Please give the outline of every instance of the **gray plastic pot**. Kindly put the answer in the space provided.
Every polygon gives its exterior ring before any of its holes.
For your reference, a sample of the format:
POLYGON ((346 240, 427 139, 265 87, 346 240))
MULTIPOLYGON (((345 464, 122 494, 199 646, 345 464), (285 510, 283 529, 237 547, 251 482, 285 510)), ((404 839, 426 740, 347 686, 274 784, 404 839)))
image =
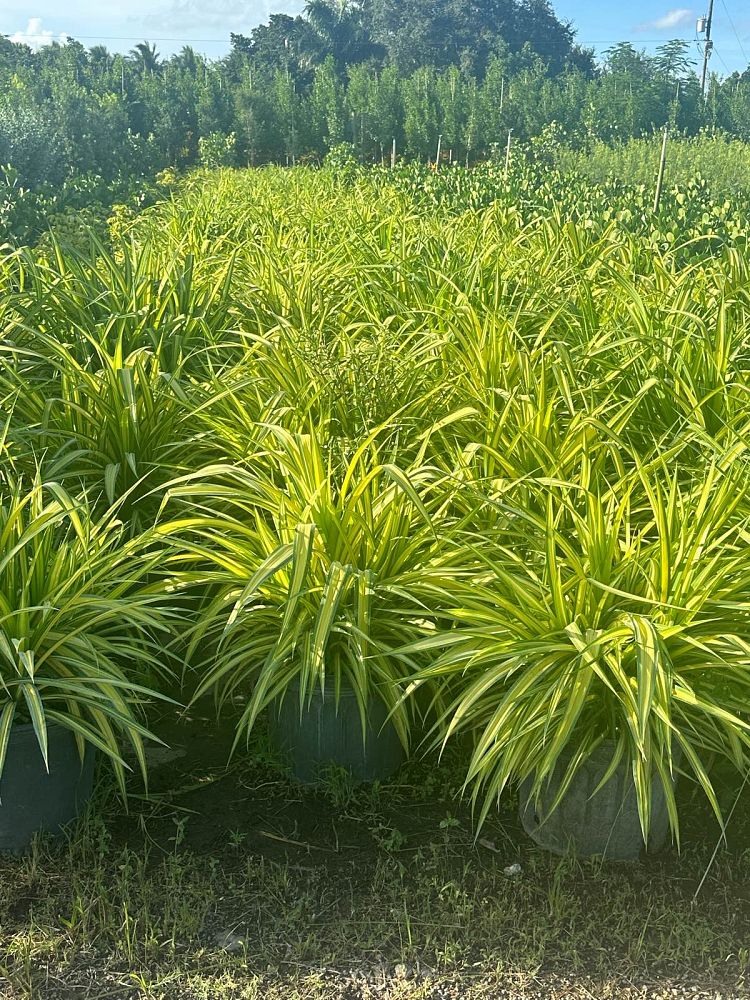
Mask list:
MULTIPOLYGON (((594 795, 612 760, 615 744, 605 743, 582 765, 557 807, 550 813, 571 756, 561 757, 549 781, 543 788, 538 802, 530 795, 532 783, 531 778, 522 784, 520 792, 520 817, 525 831, 540 847, 559 855, 572 853, 579 857, 600 856, 613 861, 637 860, 646 846, 641 829, 634 783, 629 763, 623 760, 608 782, 594 795)), ((651 816, 648 851, 657 851, 664 847, 669 833, 669 824, 664 791, 659 781, 655 780, 652 787, 651 816)))
POLYGON ((281 703, 271 711, 271 736, 276 747, 289 758, 292 774, 303 783, 315 783, 327 767, 338 766, 349 772, 353 780, 361 783, 385 779, 393 775, 404 761, 404 751, 393 724, 388 720, 388 711, 380 699, 371 696, 367 708, 367 724, 364 740, 361 720, 354 691, 342 685, 337 707, 333 685, 327 685, 323 694, 318 687, 300 715, 298 685, 291 685, 281 703))
POLYGON ((82 763, 73 733, 55 723, 48 725, 48 749, 49 769, 47 773, 32 725, 17 725, 12 728, 0 784, 0 851, 18 852, 28 847, 36 833, 44 831, 55 834, 77 816, 91 795, 93 785, 95 750, 88 745, 82 763))

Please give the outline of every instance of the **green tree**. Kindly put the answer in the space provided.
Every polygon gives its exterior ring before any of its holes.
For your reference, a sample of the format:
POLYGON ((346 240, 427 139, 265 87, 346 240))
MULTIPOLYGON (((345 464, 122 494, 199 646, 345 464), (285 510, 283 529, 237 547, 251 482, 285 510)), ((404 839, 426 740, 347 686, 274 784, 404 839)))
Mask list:
POLYGON ((661 78, 668 83, 686 82, 690 74, 694 72, 695 61, 690 55, 691 46, 688 41, 681 39, 674 39, 657 48, 652 63, 653 71, 657 77, 661 78))
POLYGON ((234 89, 235 116, 238 134, 238 158, 252 165, 273 156, 269 134, 270 129, 269 122, 273 120, 273 111, 271 105, 271 83, 265 79, 259 82, 257 73, 248 68, 246 78, 234 89))
POLYGON ((496 56, 490 61, 479 96, 479 116, 480 124, 477 130, 480 148, 489 149, 491 145, 504 142, 510 128, 510 108, 514 84, 506 59, 496 56))
POLYGON ((375 59, 382 59, 385 50, 373 39, 371 29, 370 4, 364 0, 308 0, 305 9, 306 17, 320 40, 320 54, 325 53, 325 58, 332 57, 339 71, 343 72, 346 67, 375 59))
POLYGON ((452 152, 458 156, 467 148, 465 141, 469 110, 466 82, 458 68, 454 66, 449 68, 436 79, 436 92, 439 109, 440 128, 443 138, 443 148, 450 156, 452 152))
POLYGON ((300 152, 299 99, 296 91, 294 79, 291 72, 280 70, 274 75, 272 95, 272 110, 274 118, 274 125, 281 140, 278 152, 285 157, 287 162, 294 165, 300 152))
POLYGON ((397 68, 393 65, 385 67, 371 82, 371 104, 372 114, 371 125, 373 141, 379 156, 384 159, 394 140, 399 151, 403 143, 403 127, 404 113, 400 78, 397 68))
POLYGON ((374 81, 368 67, 364 65, 356 65, 349 68, 349 79, 346 97, 347 101, 347 108, 351 123, 351 139, 359 149, 360 158, 363 162, 371 155, 374 136, 371 129, 371 125, 373 117, 373 101, 374 81))
POLYGON ((345 140, 345 100, 343 87, 338 77, 333 57, 329 56, 316 71, 309 103, 309 112, 311 119, 311 134, 318 153, 323 154, 333 146, 345 140))
POLYGON ((439 125, 435 73, 431 68, 420 68, 403 82, 404 128, 407 150, 410 155, 421 158, 428 158, 435 153, 439 131, 439 125))
POLYGON ((234 129, 234 104, 230 90, 224 83, 220 67, 212 67, 209 71, 207 67, 201 80, 197 80, 188 72, 182 71, 183 85, 197 87, 196 121, 199 135, 206 136, 215 132, 227 134, 234 129))

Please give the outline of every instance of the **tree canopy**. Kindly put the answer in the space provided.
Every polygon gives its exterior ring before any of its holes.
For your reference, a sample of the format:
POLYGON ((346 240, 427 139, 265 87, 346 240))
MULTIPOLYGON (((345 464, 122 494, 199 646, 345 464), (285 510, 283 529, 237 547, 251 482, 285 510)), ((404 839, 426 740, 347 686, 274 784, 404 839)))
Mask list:
POLYGON ((573 27, 557 18, 548 0, 308 0, 304 14, 295 18, 277 13, 248 36, 232 35, 232 46, 271 67, 288 69, 298 76, 331 56, 338 69, 367 62, 377 66, 394 65, 401 74, 426 66, 441 68, 456 64, 482 78, 493 55, 526 49, 544 59, 551 72, 559 72, 570 63, 589 73, 593 72, 593 55, 575 46, 573 27))
POLYGON ((627 43, 613 46, 596 65, 591 53, 577 47, 573 28, 558 18, 547 0, 309 0, 303 15, 274 14, 247 36, 233 34, 229 55, 213 62, 188 46, 166 59, 149 40, 138 44, 127 54, 115 54, 100 45, 87 49, 76 40, 48 45, 36 52, 0 37, 0 232, 6 204, 16 205, 22 190, 40 191, 55 206, 66 202, 85 204, 94 189, 102 199, 112 197, 113 185, 127 186, 171 166, 181 169, 197 164, 319 161, 337 144, 348 141, 363 162, 387 160, 394 141, 400 157, 434 158, 439 136, 444 156, 463 162, 481 159, 506 142, 509 131, 519 141, 543 145, 556 136, 575 148, 600 139, 610 143, 652 133, 666 123, 688 136, 708 127, 750 142, 750 71, 710 81, 707 100, 702 100, 690 45, 681 40, 668 41, 650 55, 627 43), (3 201, 9 185, 14 195, 3 201))

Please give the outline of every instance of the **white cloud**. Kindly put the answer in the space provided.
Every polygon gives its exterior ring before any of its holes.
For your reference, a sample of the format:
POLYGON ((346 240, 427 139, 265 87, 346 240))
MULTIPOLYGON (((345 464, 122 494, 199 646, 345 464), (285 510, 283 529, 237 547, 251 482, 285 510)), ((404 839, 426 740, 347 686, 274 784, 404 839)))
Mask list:
POLYGON ((10 37, 10 42, 21 44, 25 44, 35 51, 47 45, 51 44, 56 40, 63 44, 67 41, 68 36, 62 32, 55 40, 54 33, 50 30, 44 29, 42 19, 38 17, 34 17, 29 19, 26 30, 17 32, 10 37))
POLYGON ((640 26, 638 30, 668 30, 684 26, 692 22, 694 14, 691 9, 683 8, 671 9, 661 17, 640 26))

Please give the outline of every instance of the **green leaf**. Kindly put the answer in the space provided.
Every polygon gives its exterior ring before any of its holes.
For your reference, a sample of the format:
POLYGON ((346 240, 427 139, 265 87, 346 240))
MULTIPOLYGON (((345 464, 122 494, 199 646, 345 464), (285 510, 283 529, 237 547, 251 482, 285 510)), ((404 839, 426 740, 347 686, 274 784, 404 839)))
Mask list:
POLYGON ((47 730, 43 703, 38 689, 32 683, 24 683, 21 688, 41 753, 47 770, 49 771, 47 730))
POLYGON ((14 719, 16 704, 13 700, 5 703, 0 714, 0 789, 2 786, 1 781, 14 719))

